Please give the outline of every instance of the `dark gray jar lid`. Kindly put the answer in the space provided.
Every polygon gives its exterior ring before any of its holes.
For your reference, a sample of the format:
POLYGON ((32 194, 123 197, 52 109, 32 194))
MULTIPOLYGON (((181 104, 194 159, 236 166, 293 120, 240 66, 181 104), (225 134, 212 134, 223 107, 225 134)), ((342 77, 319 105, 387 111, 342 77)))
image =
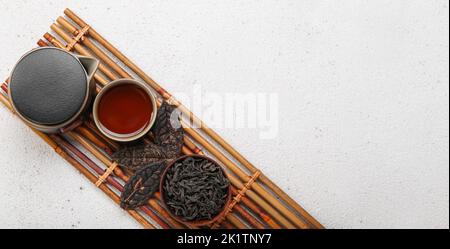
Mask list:
POLYGON ((54 125, 62 123, 73 117, 82 107, 87 91, 87 78, 85 70, 79 60, 74 56, 62 50, 51 48, 44 48, 35 50, 25 55, 16 65, 12 73, 10 81, 10 93, 14 106, 22 116, 34 123, 46 125, 54 125))

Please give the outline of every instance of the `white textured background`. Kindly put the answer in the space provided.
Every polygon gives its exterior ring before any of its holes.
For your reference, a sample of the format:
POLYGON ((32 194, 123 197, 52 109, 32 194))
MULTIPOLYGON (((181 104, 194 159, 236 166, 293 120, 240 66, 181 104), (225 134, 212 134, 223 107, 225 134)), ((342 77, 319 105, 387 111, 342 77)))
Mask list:
MULTIPOLYGON (((201 84, 205 91, 230 92, 277 92, 280 97, 280 132, 277 140, 259 141, 258 130, 220 130, 221 134, 325 225, 330 228, 449 228, 449 42, 449 8, 447 0, 345 1, 193 1, 24 1, 0 0, 0 77, 6 78, 15 62, 27 50, 49 29, 49 24, 69 6, 171 92, 190 92, 193 84, 201 84)), ((5 108, 0 105, 0 228, 132 228, 140 226, 62 159, 5 108)))

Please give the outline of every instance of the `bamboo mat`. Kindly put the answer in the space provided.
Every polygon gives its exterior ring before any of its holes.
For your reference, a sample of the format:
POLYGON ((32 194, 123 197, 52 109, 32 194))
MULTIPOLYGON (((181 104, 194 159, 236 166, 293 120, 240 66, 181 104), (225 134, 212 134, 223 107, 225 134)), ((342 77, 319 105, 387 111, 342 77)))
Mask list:
MULTIPOLYGON (((55 23, 51 24, 52 34, 47 33, 37 42, 38 46, 55 46, 77 54, 95 57, 101 62, 98 70, 94 77, 97 84, 97 91, 113 80, 121 78, 132 78, 132 75, 145 82, 158 94, 159 104, 163 99, 175 106, 190 119, 182 121, 185 133, 183 153, 206 155, 215 159, 226 168, 232 187, 233 200, 227 209, 227 213, 217 222, 207 228, 243 229, 258 228, 323 229, 323 226, 234 148, 204 123, 121 52, 72 11, 66 8, 63 16, 57 18, 55 23), (201 128, 192 128, 191 123, 201 128)), ((49 144, 58 154, 79 171, 116 203, 120 202, 120 194, 123 190, 123 185, 129 179, 129 174, 111 160, 111 154, 121 146, 117 143, 108 139, 98 131, 91 117, 86 117, 80 126, 73 130, 62 134, 48 135, 33 129, 36 134, 49 144), (81 146, 89 153, 82 153, 81 146)), ((127 212, 145 228, 191 228, 174 220, 163 206, 160 200, 160 194, 156 193, 155 197, 142 207, 127 212)), ((7 95, 8 78, 1 87, 0 101, 12 111, 7 95)))

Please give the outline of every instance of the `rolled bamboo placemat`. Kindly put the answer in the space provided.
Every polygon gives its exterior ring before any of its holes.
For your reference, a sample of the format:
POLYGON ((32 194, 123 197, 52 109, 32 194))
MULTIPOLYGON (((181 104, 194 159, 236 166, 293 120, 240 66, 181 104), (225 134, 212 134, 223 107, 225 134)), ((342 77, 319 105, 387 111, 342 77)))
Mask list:
MULTIPOLYGON (((99 34, 91 27, 90 28, 89 35, 102 45, 144 80, 155 88, 164 97, 168 99, 172 97, 154 81, 142 70, 99 34)), ((260 171, 254 166, 222 138, 214 131, 207 126, 190 111, 180 103, 180 108, 184 113, 189 114, 196 125, 200 125, 205 132, 218 143, 228 152, 242 164, 253 173, 260 171)), ((259 179, 273 191, 279 195, 281 199, 291 206, 307 220, 314 228, 324 228, 320 223, 307 212, 303 208, 262 173, 259 179)), ((74 12, 67 8, 64 12, 70 19, 82 27, 89 26, 82 19, 77 16, 74 12)))
MULTIPOLYGON (((227 149, 220 141, 221 138, 213 131, 207 132, 210 128, 203 125, 202 130, 245 167, 254 175, 248 176, 239 166, 230 160, 218 149, 211 144, 193 129, 185 126, 185 131, 192 131, 188 135, 194 139, 194 143, 186 136, 184 140, 185 145, 183 148, 183 153, 201 153, 201 150, 194 144, 197 143, 210 152, 224 164, 234 174, 239 178, 232 176, 231 181, 236 188, 235 193, 241 197, 241 190, 253 201, 248 200, 245 196, 241 198, 242 202, 254 212, 259 208, 251 201, 255 202, 263 208, 258 210, 267 211, 278 222, 288 228, 294 228, 293 224, 301 228, 315 227, 320 228, 320 224, 318 225, 314 223, 314 218, 310 219, 307 214, 302 213, 299 205, 290 199, 293 203, 291 204, 287 195, 283 197, 283 192, 268 179, 255 168, 242 162, 245 158, 240 158, 228 150, 235 150, 231 146, 227 149), (299 216, 291 211, 264 188, 265 186, 271 189, 286 203, 298 212, 299 216), (259 181, 266 186, 260 185, 259 181)), ((112 46, 107 48, 104 44, 109 44, 105 39, 103 44, 101 35, 95 38, 95 31, 84 23, 83 25, 74 20, 82 28, 78 29, 61 17, 56 21, 75 36, 71 38, 59 25, 53 24, 51 28, 69 43, 65 46, 55 38, 48 34, 44 36, 47 40, 55 46, 68 49, 75 49, 78 53, 92 56, 94 53, 106 66, 102 64, 101 73, 96 73, 95 78, 101 85, 107 84, 109 80, 113 80, 117 76, 116 73, 122 77, 130 75, 117 64, 92 42, 85 35, 89 33, 94 40, 99 43, 120 60, 158 92, 161 96, 172 104, 177 105, 185 114, 189 114, 195 125, 204 123, 196 117, 188 110, 155 82, 148 77, 150 79, 145 79, 138 73, 133 68, 123 61, 126 57, 119 58, 115 52, 110 49, 112 47, 118 53, 122 54, 112 46), (81 44, 85 45, 93 54, 89 53, 81 44), (106 75, 109 79, 104 78, 106 75)), ((104 139, 96 133, 88 133, 89 129, 83 127, 76 130, 85 137, 107 155, 111 155, 112 150, 108 150, 109 143, 109 139, 104 139)), ((236 205, 233 210, 241 216, 231 216, 231 222, 238 226, 240 221, 243 228, 244 226, 240 219, 246 220, 250 225, 254 226, 263 225, 255 219, 251 220, 251 214, 246 212, 241 206, 236 205)), ((267 224, 278 225, 263 213, 258 214, 267 224)), ((44 41, 40 40, 38 44, 43 45, 44 41)), ((222 224, 225 227, 228 222, 222 224)), ((225 141, 222 142, 227 145, 225 141)))
MULTIPOLYGON (((125 56, 90 27, 89 35, 102 45, 113 54, 151 86, 166 99, 177 105, 182 112, 189 115, 197 126, 199 124, 203 131, 216 141, 218 143, 242 164, 253 173, 259 172, 254 166, 249 163, 246 159, 227 143, 216 133, 208 127, 199 119, 194 115, 189 110, 176 100, 141 70, 125 56)), ((285 202, 289 204, 305 218, 306 222, 293 217, 293 213, 285 209, 280 211, 285 214, 295 223, 301 227, 306 228, 312 225, 317 228, 323 228, 320 224, 302 208, 264 175, 260 175, 260 180, 281 197, 285 202)), ((83 21, 70 10, 66 8, 65 13, 69 18, 83 28, 88 25, 83 21)), ((273 199, 268 201, 272 204, 273 199)), ((276 203, 275 206, 279 207, 276 203)), ((266 198, 266 195, 262 196, 266 198)))

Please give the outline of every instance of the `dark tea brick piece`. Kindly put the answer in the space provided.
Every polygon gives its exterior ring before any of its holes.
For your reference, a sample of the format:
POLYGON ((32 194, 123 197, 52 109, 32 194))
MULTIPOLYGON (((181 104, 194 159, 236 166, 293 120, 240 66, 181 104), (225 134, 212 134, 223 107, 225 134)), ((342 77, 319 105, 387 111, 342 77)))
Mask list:
POLYGON ((173 158, 173 155, 168 154, 162 147, 153 143, 151 143, 144 145, 139 145, 122 149, 118 151, 112 156, 113 160, 117 162, 122 166, 127 168, 133 171, 139 170, 139 169, 148 165, 159 161, 168 159, 173 158))
POLYGON ((124 190, 121 195, 121 201, 120 206, 125 209, 134 209, 142 205, 146 204, 158 189, 160 181, 160 176, 166 165, 166 161, 162 160, 143 167, 134 174, 124 186, 124 190))
POLYGON ((183 141, 184 131, 179 120, 180 118, 180 112, 175 106, 171 105, 164 101, 158 110, 156 121, 154 125, 151 130, 155 137, 155 143, 163 148, 167 155, 171 158, 178 157, 181 153, 183 145, 183 141))
POLYGON ((152 163, 157 162, 161 160, 174 159, 181 155, 181 149, 182 151, 184 131, 181 126, 179 113, 174 105, 170 105, 164 101, 158 110, 155 123, 151 130, 155 137, 154 141, 144 145, 138 145, 126 147, 118 151, 112 156, 113 160, 117 162, 122 166, 134 171, 139 170, 140 168, 152 163))

